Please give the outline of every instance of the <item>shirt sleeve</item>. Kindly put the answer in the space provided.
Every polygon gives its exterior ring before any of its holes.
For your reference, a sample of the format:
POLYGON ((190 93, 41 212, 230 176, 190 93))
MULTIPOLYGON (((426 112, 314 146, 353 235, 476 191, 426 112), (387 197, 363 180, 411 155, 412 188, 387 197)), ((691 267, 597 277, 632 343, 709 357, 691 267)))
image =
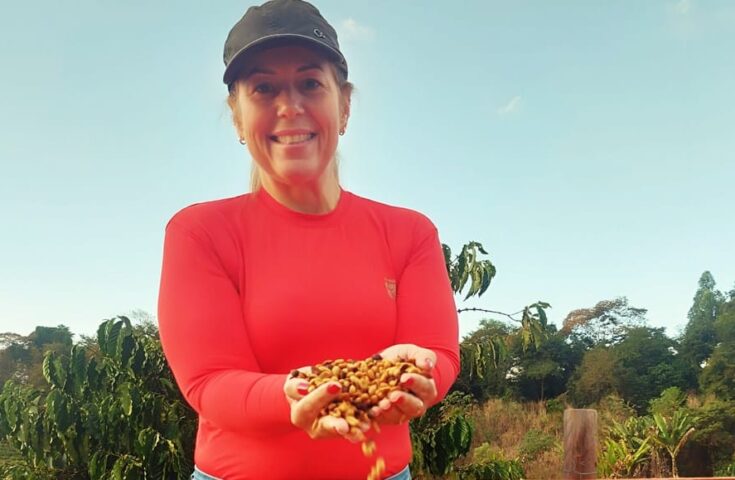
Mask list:
POLYGON ((290 431, 294 428, 290 421, 290 409, 282 389, 287 375, 263 374, 251 348, 244 322, 237 288, 228 276, 212 243, 205 235, 198 235, 172 221, 167 225, 164 246, 162 272, 158 303, 158 318, 162 347, 181 391, 188 402, 200 416, 223 429, 246 432, 253 435, 290 431))
POLYGON ((411 343, 434 351, 437 356, 437 361, 433 374, 438 392, 437 403, 443 399, 458 375, 460 366, 459 347, 458 316, 441 246, 436 228, 426 217, 421 216, 414 232, 415 243, 399 281, 397 290, 398 326, 396 344, 411 343))

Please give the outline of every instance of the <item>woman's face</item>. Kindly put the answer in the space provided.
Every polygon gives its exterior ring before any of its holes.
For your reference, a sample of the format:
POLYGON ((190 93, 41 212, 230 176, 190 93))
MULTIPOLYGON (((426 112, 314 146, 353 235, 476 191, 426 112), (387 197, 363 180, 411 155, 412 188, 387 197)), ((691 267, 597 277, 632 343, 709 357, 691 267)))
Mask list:
POLYGON ((299 46, 287 46, 268 49, 254 55, 253 60, 238 81, 233 111, 238 134, 244 139, 253 158, 260 168, 262 179, 292 186, 319 182, 333 160, 339 137, 339 131, 345 127, 349 113, 349 99, 342 97, 331 66, 321 55, 307 48, 299 46))

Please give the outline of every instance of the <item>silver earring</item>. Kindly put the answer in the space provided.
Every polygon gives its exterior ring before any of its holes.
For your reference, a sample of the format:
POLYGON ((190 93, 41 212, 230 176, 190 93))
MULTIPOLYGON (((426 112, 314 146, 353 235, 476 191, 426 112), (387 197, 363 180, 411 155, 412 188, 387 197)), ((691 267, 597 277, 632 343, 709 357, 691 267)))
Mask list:
POLYGON ((345 134, 345 130, 344 128, 339 131, 339 135, 342 136, 345 134))
POLYGON ((240 144, 242 145, 246 145, 246 142, 244 138, 240 138, 239 141, 240 144))

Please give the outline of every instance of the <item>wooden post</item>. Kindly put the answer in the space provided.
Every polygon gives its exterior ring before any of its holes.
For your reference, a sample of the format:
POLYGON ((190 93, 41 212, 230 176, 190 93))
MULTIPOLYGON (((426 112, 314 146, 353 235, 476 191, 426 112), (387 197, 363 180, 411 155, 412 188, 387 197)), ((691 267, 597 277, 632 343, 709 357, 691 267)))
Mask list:
POLYGON ((564 414, 564 451, 563 480, 583 480, 596 479, 597 429, 597 411, 592 409, 565 409, 564 414))

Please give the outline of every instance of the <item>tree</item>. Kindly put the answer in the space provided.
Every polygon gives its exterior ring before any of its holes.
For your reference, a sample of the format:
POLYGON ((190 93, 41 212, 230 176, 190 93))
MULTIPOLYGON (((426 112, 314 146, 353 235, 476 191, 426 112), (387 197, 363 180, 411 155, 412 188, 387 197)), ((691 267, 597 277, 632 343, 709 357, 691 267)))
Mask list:
POLYGON ((699 383, 703 392, 713 394, 722 399, 735 399, 735 352, 735 299, 722 304, 715 322, 715 330, 719 341, 699 376, 699 383))
POLYGON ((728 464, 732 462, 735 449, 735 402, 731 401, 714 400, 703 405, 694 412, 697 417, 697 429, 692 435, 690 441, 682 450, 679 465, 682 474, 686 476, 712 476, 717 468, 728 464))
POLYGON ((56 327, 51 327, 37 326, 28 338, 37 348, 41 348, 46 345, 53 344, 58 344, 69 347, 73 344, 72 334, 67 326, 63 325, 59 325, 56 327))
POLYGON ((508 324, 497 320, 485 320, 480 321, 479 327, 463 339, 460 345, 461 360, 460 365, 461 369, 459 375, 451 389, 472 395, 480 404, 492 396, 501 396, 505 394, 508 383, 506 377, 510 364, 508 353, 507 340, 511 335, 513 330, 508 324))
POLYGON ((617 392, 619 388, 619 380, 613 369, 616 359, 614 352, 609 348, 602 346, 597 346, 585 353, 579 366, 573 374, 569 382, 568 389, 569 399, 575 406, 582 407, 598 402, 609 394, 617 392))
POLYGON ((617 345, 612 348, 614 355, 614 363, 612 367, 617 378, 618 393, 639 412, 644 412, 648 404, 649 400, 660 395, 663 390, 672 386, 681 386, 686 382, 682 373, 683 365, 679 357, 676 353, 676 343, 665 335, 664 328, 638 327, 630 330, 624 339, 617 345))
POLYGON ((516 340, 512 355, 514 359, 513 366, 516 373, 512 380, 517 392, 522 399, 531 400, 543 400, 558 396, 566 390, 568 380, 581 361, 583 354, 582 345, 570 342, 557 332, 554 325, 547 325, 545 338, 538 348, 522 350, 516 340))
POLYGON ((698 283, 698 288, 693 299, 693 304, 688 313, 688 322, 680 340, 682 357, 687 360, 689 372, 689 380, 690 386, 695 386, 696 379, 701 371, 703 364, 711 355, 717 343, 717 336, 715 328, 715 320, 721 306, 724 301, 724 297, 721 292, 715 290, 715 280, 709 271, 705 271, 701 276, 698 283))
POLYGON ((577 309, 570 312, 562 323, 561 333, 585 344, 590 348, 597 346, 611 346, 620 342, 631 328, 643 326, 645 322, 646 309, 629 306, 626 296, 609 300, 603 300, 597 303, 594 307, 577 309))
POLYGON ((31 334, 27 336, 11 333, 0 334, 0 344, 3 348, 0 352, 0 387, 7 379, 13 379, 18 382, 39 388, 46 388, 47 384, 44 379, 41 372, 41 365, 45 352, 50 351, 60 352, 68 349, 71 345, 73 336, 68 327, 61 325, 55 327, 37 326, 31 334))
POLYGON ((689 413, 682 409, 675 411, 671 417, 666 417, 659 414, 653 414, 653 420, 656 427, 651 436, 652 441, 664 449, 670 455, 672 468, 672 474, 675 478, 679 476, 679 472, 677 464, 677 458, 681 449, 695 430, 695 419, 689 413))

